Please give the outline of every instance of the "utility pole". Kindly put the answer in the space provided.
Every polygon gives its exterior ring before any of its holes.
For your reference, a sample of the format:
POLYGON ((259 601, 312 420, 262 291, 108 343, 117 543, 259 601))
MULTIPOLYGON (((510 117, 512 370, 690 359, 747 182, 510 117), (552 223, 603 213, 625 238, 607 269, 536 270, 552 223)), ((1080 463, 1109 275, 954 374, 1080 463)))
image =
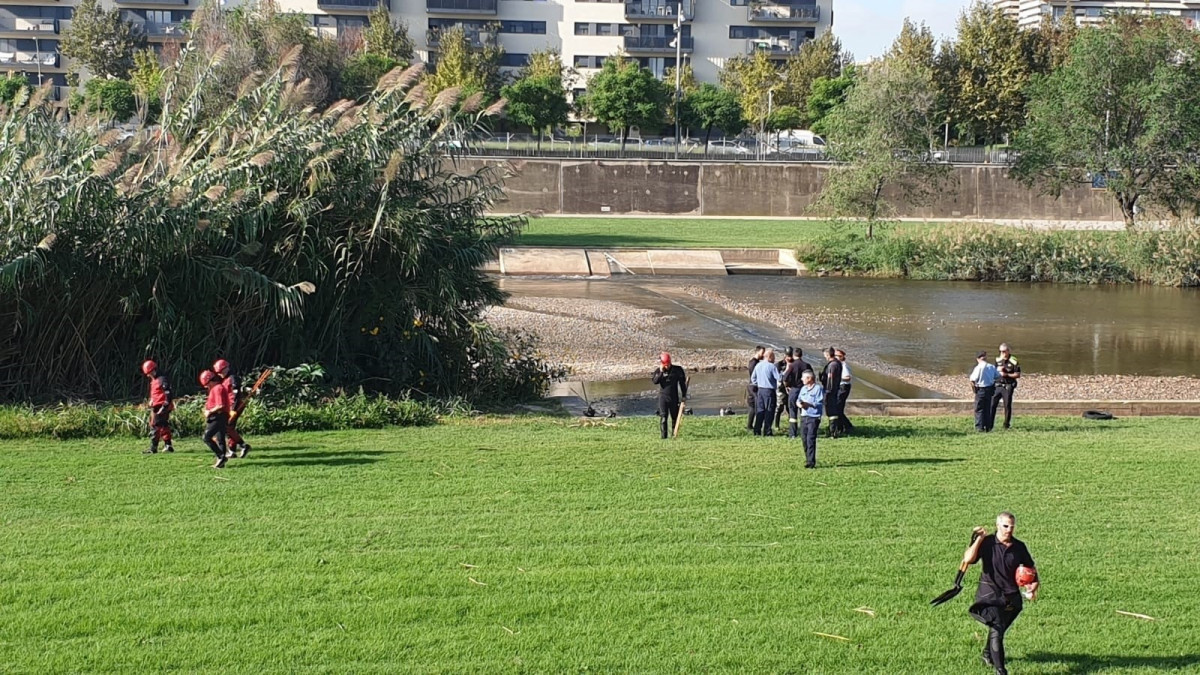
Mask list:
POLYGON ((674 114, 675 122, 675 159, 678 160, 681 140, 680 105, 682 95, 681 86, 682 52, 682 30, 684 18, 684 0, 678 0, 678 10, 675 25, 675 45, 676 49, 675 80, 674 114))

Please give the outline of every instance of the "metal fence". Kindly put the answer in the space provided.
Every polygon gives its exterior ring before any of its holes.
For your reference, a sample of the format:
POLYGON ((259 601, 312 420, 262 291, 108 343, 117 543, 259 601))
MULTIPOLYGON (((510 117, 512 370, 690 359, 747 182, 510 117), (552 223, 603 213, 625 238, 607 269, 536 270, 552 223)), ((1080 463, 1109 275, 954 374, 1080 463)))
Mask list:
MULTIPOLYGON (((586 141, 582 138, 545 137, 539 146, 535 137, 523 134, 499 134, 471 141, 459 150, 466 156, 508 158, 640 159, 723 162, 826 163, 831 161, 820 146, 805 146, 780 149, 773 143, 758 143, 754 139, 714 137, 705 145, 703 139, 684 139, 677 151, 674 138, 628 138, 623 152, 619 139, 606 136, 588 136, 586 141)), ((954 164, 1011 165, 1016 157, 1011 150, 980 147, 950 147, 933 149, 917 159, 954 164)))

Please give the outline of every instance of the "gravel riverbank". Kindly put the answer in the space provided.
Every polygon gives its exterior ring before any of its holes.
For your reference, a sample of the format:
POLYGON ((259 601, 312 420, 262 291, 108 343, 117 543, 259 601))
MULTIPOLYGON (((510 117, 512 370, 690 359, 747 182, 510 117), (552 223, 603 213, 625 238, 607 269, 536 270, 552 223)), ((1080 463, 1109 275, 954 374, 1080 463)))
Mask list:
MULTIPOLYGON (((669 351, 690 370, 705 372, 743 369, 750 350, 706 349, 678 349, 671 338, 657 329, 669 315, 619 302, 520 296, 511 298, 506 306, 490 308, 484 318, 495 327, 529 332, 539 337, 542 355, 548 360, 570 366, 575 377, 597 380, 612 380, 643 376, 653 369, 658 352, 669 351)), ((739 315, 764 320, 795 336, 797 342, 807 344, 832 344, 848 350, 852 363, 955 398, 970 398, 968 376, 936 375, 888 364, 873 353, 871 337, 844 327, 849 315, 822 309, 801 319, 759 304, 739 302, 700 286, 686 286, 682 290, 739 315)), ((1200 400, 1200 378, 1087 375, 1043 375, 1031 372, 1025 374, 1016 393, 1019 400, 1200 400)), ((821 363, 819 355, 807 355, 814 365, 821 363)))

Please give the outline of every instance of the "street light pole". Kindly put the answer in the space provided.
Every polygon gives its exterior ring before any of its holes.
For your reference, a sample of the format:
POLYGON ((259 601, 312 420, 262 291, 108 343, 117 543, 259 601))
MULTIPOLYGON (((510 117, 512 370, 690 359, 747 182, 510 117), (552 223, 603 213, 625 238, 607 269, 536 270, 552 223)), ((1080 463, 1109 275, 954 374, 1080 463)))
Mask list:
POLYGON ((680 103, 682 95, 681 88, 682 46, 682 29, 684 17, 683 12, 684 0, 677 0, 679 4, 675 26, 676 32, 675 41, 676 47, 674 112, 675 124, 675 159, 679 160, 679 151, 681 142, 680 103))

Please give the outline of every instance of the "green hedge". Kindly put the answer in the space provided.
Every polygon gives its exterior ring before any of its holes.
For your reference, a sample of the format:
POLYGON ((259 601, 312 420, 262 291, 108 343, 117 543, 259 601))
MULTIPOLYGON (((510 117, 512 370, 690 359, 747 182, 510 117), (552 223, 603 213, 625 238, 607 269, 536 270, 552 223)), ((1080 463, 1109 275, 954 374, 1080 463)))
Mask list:
POLYGON ((934 280, 961 280, 1084 283, 1147 283, 1172 286, 1200 286, 1200 227, 1129 232, 1041 231, 1012 228, 958 225, 933 228, 887 228, 869 239, 859 232, 846 228, 807 242, 797 250, 797 257, 812 269, 838 270, 852 274, 934 280))
MULTIPOLYGON (((392 399, 359 394, 334 398, 317 404, 296 404, 284 406, 266 406, 256 399, 251 401, 239 422, 239 429, 251 435, 296 431, 334 430, 430 425, 436 423, 439 413, 434 405, 409 399, 392 399)), ((46 407, 0 406, 0 439, 46 437, 62 439, 116 436, 142 437, 148 433, 148 411, 141 405, 103 405, 72 403, 46 407)), ((191 397, 179 400, 171 418, 173 431, 177 437, 200 435, 204 426, 202 397, 191 397)))

